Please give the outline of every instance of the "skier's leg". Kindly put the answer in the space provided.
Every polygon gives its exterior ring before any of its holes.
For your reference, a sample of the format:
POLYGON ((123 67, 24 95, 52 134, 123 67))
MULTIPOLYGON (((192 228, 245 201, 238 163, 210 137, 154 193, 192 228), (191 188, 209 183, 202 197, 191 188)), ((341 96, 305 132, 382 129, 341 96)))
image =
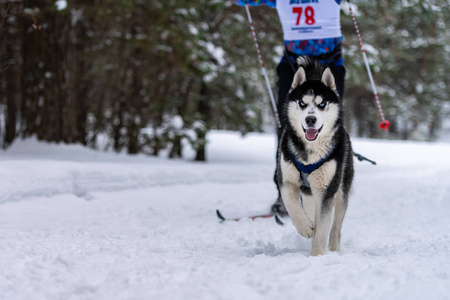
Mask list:
MULTIPOLYGON (((286 58, 284 58, 284 61, 281 61, 277 68, 278 82, 278 98, 277 107, 282 128, 277 130, 278 142, 279 143, 282 131, 285 121, 284 106, 286 102, 288 93, 290 89, 293 79, 295 73, 286 58)), ((281 195, 280 188, 278 185, 276 177, 276 166, 275 168, 274 177, 274 181, 277 187, 278 192, 278 196, 276 202, 272 206, 271 211, 278 214, 287 215, 287 211, 283 202, 281 195)))
POLYGON ((335 79, 336 86, 339 96, 340 94, 341 99, 343 99, 345 90, 345 75, 346 71, 344 66, 342 65, 330 65, 330 69, 332 72, 335 79))

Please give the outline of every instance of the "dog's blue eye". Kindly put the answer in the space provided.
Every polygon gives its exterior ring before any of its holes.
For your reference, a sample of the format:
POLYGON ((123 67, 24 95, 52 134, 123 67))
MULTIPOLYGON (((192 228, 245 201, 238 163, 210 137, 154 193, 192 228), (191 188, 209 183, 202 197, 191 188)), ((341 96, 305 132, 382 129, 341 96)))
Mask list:
POLYGON ((304 108, 305 107, 307 106, 306 103, 305 103, 302 101, 299 102, 300 107, 304 108))
POLYGON ((326 104, 325 102, 321 102, 318 106, 321 108, 324 108, 326 104))

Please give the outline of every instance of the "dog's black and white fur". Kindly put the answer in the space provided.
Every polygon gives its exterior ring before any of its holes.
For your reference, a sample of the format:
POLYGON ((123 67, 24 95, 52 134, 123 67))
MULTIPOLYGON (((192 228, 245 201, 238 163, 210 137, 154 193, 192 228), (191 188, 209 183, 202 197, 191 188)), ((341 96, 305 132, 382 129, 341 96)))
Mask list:
POLYGON ((322 66, 315 62, 306 58, 301 58, 299 62, 300 66, 294 77, 291 89, 285 109, 285 126, 279 144, 277 162, 277 182, 284 202, 288 212, 298 232, 304 237, 313 238, 312 247, 312 255, 323 255, 327 250, 327 244, 329 236, 329 247, 331 251, 340 251, 341 228, 348 204, 348 200, 354 174, 353 161, 353 154, 349 136, 343 126, 343 107, 340 97, 337 92, 334 77, 329 68, 322 66), (302 174, 297 165, 310 166, 319 162, 320 166, 312 172, 302 174))

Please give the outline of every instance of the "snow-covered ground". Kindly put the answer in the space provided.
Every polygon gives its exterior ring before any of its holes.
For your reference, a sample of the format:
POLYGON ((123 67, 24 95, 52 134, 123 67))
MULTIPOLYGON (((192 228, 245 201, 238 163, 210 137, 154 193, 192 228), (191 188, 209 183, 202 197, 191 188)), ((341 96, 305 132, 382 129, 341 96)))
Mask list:
MULTIPOLYGON (((48 145, 31 140, 19 141, 0 156, 0 299, 197 299, 450 299, 450 144, 380 141, 353 139, 354 150, 378 162, 377 167, 365 162, 356 162, 355 184, 343 229, 342 252, 310 257, 311 241, 299 236, 288 218, 284 227, 277 225, 273 219, 219 223, 215 213, 217 208, 230 217, 266 212, 277 195, 272 180, 274 164, 275 138, 270 134, 250 134, 243 138, 237 133, 216 131, 209 134, 208 163, 194 163, 187 159, 175 161, 162 158, 136 157, 91 151, 78 146, 48 145)), ((194 157, 192 151, 186 151, 186 158, 194 157)))

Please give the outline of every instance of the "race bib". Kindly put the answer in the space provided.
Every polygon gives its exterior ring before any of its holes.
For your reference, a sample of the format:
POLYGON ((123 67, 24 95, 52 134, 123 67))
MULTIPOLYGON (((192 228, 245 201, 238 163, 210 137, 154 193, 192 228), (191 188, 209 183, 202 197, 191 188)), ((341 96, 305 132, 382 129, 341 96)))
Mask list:
POLYGON ((335 0, 277 0, 276 6, 279 17, 283 28, 284 40, 299 40, 318 39, 339 37, 342 36, 340 22, 340 7, 335 0))

